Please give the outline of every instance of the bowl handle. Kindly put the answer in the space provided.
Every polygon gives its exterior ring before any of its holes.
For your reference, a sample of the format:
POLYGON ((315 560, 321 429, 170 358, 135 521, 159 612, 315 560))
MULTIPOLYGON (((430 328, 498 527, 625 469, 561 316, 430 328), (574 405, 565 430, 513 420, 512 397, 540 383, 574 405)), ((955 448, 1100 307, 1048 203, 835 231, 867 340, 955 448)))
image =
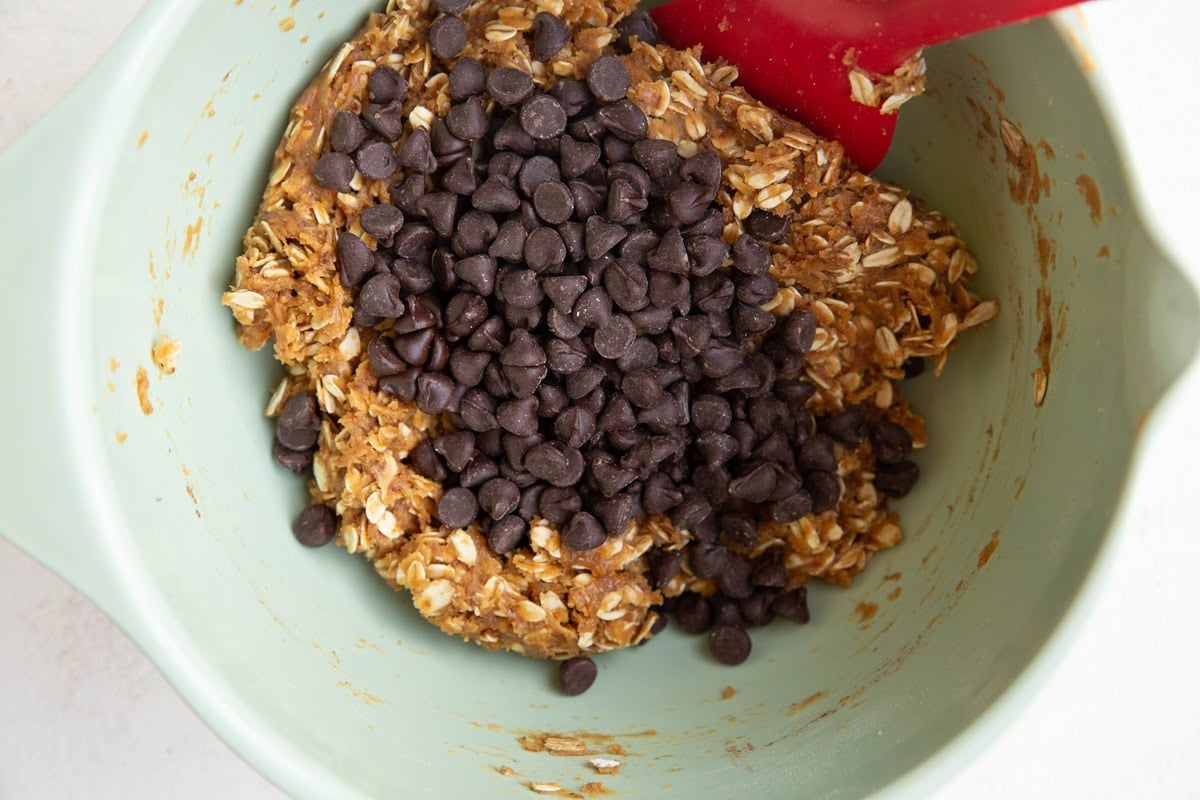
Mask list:
POLYGON ((1186 270, 1166 255, 1147 230, 1140 228, 1134 234, 1125 255, 1125 289, 1129 300, 1122 324, 1126 376, 1126 398, 1135 413, 1142 414, 1153 408, 1167 391, 1188 368, 1198 369, 1196 356, 1200 345, 1200 307, 1195 280, 1200 274, 1196 269, 1186 270))
POLYGON ((0 534, 84 593, 116 619, 128 602, 113 546, 104 538, 91 493, 97 490, 80 455, 79 437, 87 435, 81 423, 92 413, 84 392, 72 390, 71 371, 78 362, 78 321, 69 300, 79 296, 71 264, 80 250, 81 226, 70 223, 81 218, 89 186, 84 166, 86 148, 80 145, 79 123, 102 115, 105 92, 93 90, 107 77, 104 63, 43 118, 0 153, 0 239, 5 249, 0 265, 0 340, 5 346, 5 386, 0 401, 0 534))

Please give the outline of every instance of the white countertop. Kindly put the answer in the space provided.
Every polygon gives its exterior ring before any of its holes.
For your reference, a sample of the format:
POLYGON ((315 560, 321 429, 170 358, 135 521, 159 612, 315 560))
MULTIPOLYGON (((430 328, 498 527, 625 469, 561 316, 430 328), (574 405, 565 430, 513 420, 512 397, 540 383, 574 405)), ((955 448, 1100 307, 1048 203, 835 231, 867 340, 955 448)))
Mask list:
MULTIPOLYGON (((1151 465, 1137 485, 1137 523, 1122 536, 1103 594, 1067 656, 1033 701, 993 745, 941 791, 940 798, 1200 797, 1200 641, 1192 612, 1197 603, 1195 572, 1200 559, 1194 480, 1199 476, 1200 414, 1172 419, 1175 432, 1147 454, 1151 465)), ((67 585, 0 539, 0 800, 35 798, 281 798, 281 794, 232 753, 193 714, 140 651, 99 611, 67 585)), ((1092 53, 1101 69, 1129 76, 1117 103, 1150 218, 1161 218, 1167 244, 1180 254, 1189 246, 1200 183, 1200 90, 1195 79, 1195 36, 1200 30, 1200 5, 1193 0, 1102 0, 1086 8, 1089 31, 1105 45, 1092 53)), ((0 0, 0 146, 14 137, 63 95, 120 33, 145 0, 0 0)), ((1200 413, 1200 379, 1183 388, 1200 413)), ((1200 255, 1192 248, 1191 265, 1200 273, 1200 255)))

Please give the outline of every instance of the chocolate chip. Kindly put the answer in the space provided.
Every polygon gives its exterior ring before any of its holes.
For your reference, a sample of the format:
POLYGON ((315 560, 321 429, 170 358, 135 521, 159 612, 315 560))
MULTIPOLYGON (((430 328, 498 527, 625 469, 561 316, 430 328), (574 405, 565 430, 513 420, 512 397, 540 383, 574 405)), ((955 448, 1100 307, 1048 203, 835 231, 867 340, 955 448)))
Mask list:
POLYGON ((604 527, 594 515, 585 511, 581 511, 573 515, 562 534, 561 540, 563 545, 571 549, 579 551, 586 551, 594 549, 604 543, 607 537, 604 527))
POLYGON ((525 156, 533 155, 536 150, 536 141, 521 127, 519 118, 515 115, 508 118, 500 127, 492 137, 493 145, 499 151, 508 151, 525 156))
POLYGON ((629 493, 621 493, 613 497, 604 499, 594 504, 595 514, 601 522, 608 534, 612 536, 622 536, 631 521, 642 511, 634 498, 629 493))
POLYGON ((754 587, 750 580, 751 568, 750 563, 744 558, 730 554, 722 570, 717 576, 718 589, 725 597, 736 600, 746 599, 753 594, 754 587))
POLYGON ((335 116, 331 126, 330 140, 332 149, 336 152, 346 154, 353 153, 365 140, 368 134, 366 128, 357 114, 347 110, 341 110, 335 116))
POLYGON ((524 161, 518 173, 517 186, 526 197, 532 198, 537 188, 545 182, 560 182, 560 169, 558 164, 548 156, 538 155, 524 161))
POLYGON ((690 274, 696 277, 709 275, 716 271, 729 257, 729 248, 720 238, 711 236, 689 236, 684 240, 690 267, 690 274))
POLYGON ((349 156, 339 152, 330 152, 322 156, 313 167, 313 174, 316 182, 324 188, 340 192, 349 192, 351 188, 351 182, 355 175, 355 163, 349 156))
POLYGON ((565 525, 582 507, 582 500, 577 492, 569 488, 557 487, 549 487, 544 490, 540 497, 538 510, 541 516, 551 523, 557 525, 565 525))
MULTIPOLYGON (((520 261, 523 257, 526 235, 526 231, 519 221, 509 220, 499 226, 498 230, 487 250, 488 255, 495 259, 513 262, 520 261)), ((460 231, 461 231, 469 214, 474 212, 468 212, 460 223, 460 231)))
POLYGON ((636 335, 632 322, 626 317, 622 315, 614 315, 607 326, 596 331, 593 338, 593 347, 600 356, 610 359, 618 359, 627 352, 634 340, 636 335))
POLYGON ((734 243, 732 249, 733 265, 738 271, 748 275, 763 275, 769 271, 771 260, 770 253, 765 246, 753 237, 747 234, 742 234, 734 243))
POLYGON ((810 614, 807 604, 807 590, 805 586, 801 586, 795 589, 781 593, 771 602, 771 610, 777 614, 800 624, 809 622, 810 614))
POLYGON ((906 496, 911 490, 919 475, 919 468, 914 462, 905 460, 894 463, 881 463, 876 465, 874 485, 876 489, 889 497, 898 498, 906 496))
POLYGON ((559 101, 549 94, 537 94, 523 102, 519 112, 520 127, 535 140, 557 137, 565 131, 567 119, 566 113, 559 101))
POLYGON ((444 525, 455 529, 464 528, 474 520, 479 508, 475 495, 468 488, 456 487, 445 491, 437 504, 437 516, 444 525))
POLYGON ((481 62, 469 56, 458 60, 449 72, 449 90, 452 100, 456 101, 482 93, 485 89, 485 72, 481 62))
POLYGON ((680 177, 686 181, 692 181, 714 190, 721 185, 722 166, 720 158, 715 151, 705 149, 683 161, 680 170, 680 177))
POLYGON ((759 276, 740 276, 736 282, 736 297, 744 303, 751 305, 762 305, 775 297, 778 287, 776 280, 768 274, 759 276))
POLYGON ((913 440, 907 429, 897 423, 887 420, 883 420, 875 426, 871 433, 872 444, 877 460, 886 463, 897 463, 906 459, 913 451, 913 440))
POLYGON ((782 327, 782 337, 788 348, 797 353, 802 354, 807 353, 811 348, 815 339, 816 327, 816 321, 812 313, 806 310, 798 310, 792 312, 785 321, 782 327))
POLYGON ((724 227, 722 214, 720 208, 710 208, 701 219, 683 230, 685 237, 697 236, 722 237, 724 227))
POLYGON ((533 93, 534 85, 532 77, 527 73, 511 67, 499 67, 488 73, 486 80, 486 90, 500 104, 506 106, 516 106, 527 98, 533 93))
POLYGON ((680 596, 675 610, 676 620, 680 628, 687 633, 695 635, 702 633, 710 629, 713 623, 714 613, 710 602, 703 596, 694 592, 686 591, 680 596))
POLYGON ((586 76, 587 84, 593 95, 598 99, 605 102, 612 102, 625 98, 630 86, 630 76, 628 70, 619 58, 609 55, 605 55, 596 59, 589 65, 586 76))
POLYGON ((774 522, 785 523, 796 521, 816 510, 811 496, 805 490, 800 490, 771 503, 768 510, 769 515, 774 522))
POLYGON ((569 29, 565 22, 552 14, 545 12, 539 12, 534 16, 532 33, 531 54, 536 61, 548 61, 556 55, 567 43, 570 37, 569 29))
POLYGON ((509 515, 494 522, 490 527, 487 534, 487 539, 490 549, 498 555, 503 555, 519 547, 524 540, 527 529, 527 521, 516 515, 509 515))
POLYGON ((512 481, 504 478, 495 478, 484 483, 478 492, 478 503, 481 510, 490 515, 493 520, 498 520, 510 514, 515 510, 520 499, 520 491, 512 481))
POLYGON ((356 286, 372 271, 374 264, 373 254, 369 247, 356 235, 347 231, 343 231, 338 234, 337 251, 337 258, 340 278, 345 286, 350 287, 356 286))
POLYGON ((292 529, 294 536, 299 543, 307 547, 314 548, 324 546, 333 540, 337 531, 337 516, 334 511, 324 504, 315 504, 307 507, 297 516, 293 524, 292 529))
POLYGON ((458 55, 466 44, 467 34, 465 24, 457 16, 442 16, 435 20, 429 27, 427 31, 427 39, 433 55, 439 59, 448 60, 458 55))
POLYGON ((677 177, 681 161, 675 143, 667 140, 657 139, 648 139, 634 144, 632 150, 633 157, 652 177, 659 181, 666 180, 672 177, 677 177))
POLYGON ((478 488, 500 475, 500 469, 490 456, 480 454, 471 459, 458 478, 462 486, 471 489, 478 488))
POLYGON ((436 169, 436 161, 430 143, 429 133, 423 128, 417 128, 409 134, 399 151, 394 154, 395 159, 399 166, 412 171, 429 173, 436 169))
POLYGON ((743 628, 735 625, 719 624, 710 632, 708 642, 710 651, 715 659, 719 662, 728 665, 738 665, 746 661, 751 651, 751 641, 749 636, 743 628))
POLYGON ((738 610, 748 626, 763 626, 769 624, 774 618, 775 614, 771 608, 771 604, 778 594, 778 590, 773 588, 756 588, 750 597, 740 600, 738 604, 738 610))
POLYGON ((388 142, 394 142, 398 140, 403 132, 406 118, 402 101, 394 100, 385 104, 373 103, 366 106, 362 113, 361 118, 365 125, 388 142))
POLYGON ((276 422, 275 436, 277 441, 285 448, 295 451, 306 451, 315 446, 320 432, 321 424, 320 410, 315 394, 304 392, 292 395, 285 404, 276 422))
POLYGON ((634 142, 645 138, 648 130, 648 122, 644 113, 629 100, 624 98, 604 106, 597 111, 595 115, 596 120, 609 132, 627 142, 634 142))
POLYGON ((462 14, 470 4, 471 0, 434 0, 434 4, 438 11, 445 14, 454 15, 462 14))
MULTIPOLYGON (((561 375, 571 375, 579 371, 587 363, 588 357, 587 351, 583 344, 571 339, 554 339, 547 343, 547 365, 552 372, 561 375)), ((551 309, 549 316, 552 323, 557 309, 551 309)), ((552 333, 555 326, 551 325, 552 333)))
POLYGON ((796 466, 803 471, 818 471, 835 472, 837 468, 837 460, 834 449, 834 442, 830 437, 824 434, 817 434, 806 441, 796 450, 796 466))
POLYGON ((574 210, 574 202, 572 194, 566 185, 560 182, 546 181, 535 189, 533 197, 534 206, 538 214, 545 222, 555 225, 561 224, 569 220, 574 210))
POLYGON ((660 42, 659 32, 656 24, 650 15, 644 10, 637 9, 623 19, 615 26, 618 36, 614 46, 619 52, 626 53, 630 52, 633 38, 652 47, 660 42))
POLYGON ((567 696, 578 696, 587 691, 594 683, 597 676, 597 669, 595 664, 588 656, 576 656, 561 663, 558 674, 558 683, 561 691, 567 696))
POLYGON ((762 503, 769 500, 775 488, 776 480, 776 468, 764 463, 760 463, 743 472, 730 483, 729 491, 732 496, 751 503, 762 503))
POLYGON ((560 140, 560 160, 562 175, 569 179, 579 177, 592 167, 598 163, 601 153, 600 147, 594 143, 585 141, 579 141, 569 136, 563 136, 560 140))
POLYGON ((420 375, 419 368, 411 366, 395 375, 388 376, 379 380, 380 388, 385 392, 397 397, 405 402, 410 403, 415 400, 417 392, 417 381, 420 375))
MULTIPOLYGON (((497 429, 499 425, 496 415, 497 406, 494 398, 482 389, 473 388, 466 391, 459 405, 459 413, 463 426, 469 430, 481 433, 497 429)), ((486 354, 475 354, 458 351, 451 356, 452 373, 457 359, 483 356, 487 358, 486 354)))
POLYGON ((781 243, 786 239, 791 217, 778 215, 756 208, 743 222, 743 226, 747 232, 758 240, 776 244, 781 243))
POLYGON ((490 255, 478 254, 461 259, 455 264, 454 271, 457 276, 472 287, 482 295, 487 296, 492 294, 495 285, 496 267, 495 261, 490 255))
POLYGON ((646 198, 639 188, 629 181, 624 179, 617 179, 610 185, 605 208, 605 215, 610 221, 621 223, 628 222, 631 218, 645 210, 647 206, 646 198))
POLYGON ((566 257, 566 247, 560 235, 553 228, 545 227, 540 227, 530 233, 525 240, 524 251, 525 262, 530 269, 536 272, 546 272, 563 263, 566 257))
POLYGON ((499 423, 503 429, 515 435, 522 436, 529 436, 536 432, 538 428, 537 416, 538 400, 534 397, 509 400, 500 404, 497 409, 496 416, 499 423))
POLYGON ((472 206, 477 210, 490 213, 505 213, 517 210, 520 205, 520 198, 514 190, 501 178, 497 176, 490 176, 477 188, 471 196, 472 206))
POLYGON ((444 374, 424 373, 417 380, 417 391, 416 402, 418 409, 427 414, 439 414, 451 407, 455 389, 454 381, 444 374))
POLYGON ((432 440, 434 451, 440 455, 449 469, 456 473, 462 471, 471 460, 475 452, 475 435, 469 431, 458 431, 441 435, 432 440))
POLYGON ((558 386, 545 383, 537 389, 538 405, 538 416, 545 419, 554 419, 568 409, 569 399, 564 391, 558 386))
POLYGON ((914 378, 920 376, 925 371, 925 359, 920 357, 911 357, 903 362, 902 367, 905 380, 906 379, 914 378))
POLYGON ((592 287, 584 292, 577 300, 572 311, 572 318, 578 323, 590 328, 597 329, 602 328, 608 324, 612 317, 612 302, 606 290, 601 287, 592 287))
POLYGON ((564 443, 570 447, 581 448, 594 436, 597 426, 595 414, 585 409, 575 406, 564 411, 554 422, 555 435, 564 443))
POLYGON ((503 348, 500 354, 500 364, 507 366, 530 367, 540 366, 546 363, 545 351, 534 337, 526 331, 517 330, 513 332, 508 345, 503 348))
POLYGON ((711 512, 712 508, 706 499, 693 489, 685 489, 683 499, 670 511, 670 517, 673 525, 680 530, 690 530, 701 523, 711 512))
POLYGON ((357 306, 366 313, 383 318, 396 318, 403 315, 405 306, 402 299, 403 287, 399 279, 389 273, 385 275, 376 275, 367 280, 359 292, 356 300, 357 306))

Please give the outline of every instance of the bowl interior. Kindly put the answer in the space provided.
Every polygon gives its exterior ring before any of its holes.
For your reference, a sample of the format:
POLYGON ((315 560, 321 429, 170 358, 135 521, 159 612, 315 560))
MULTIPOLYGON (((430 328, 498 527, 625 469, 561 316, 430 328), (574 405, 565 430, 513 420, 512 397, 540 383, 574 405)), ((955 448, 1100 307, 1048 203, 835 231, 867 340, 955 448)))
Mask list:
POLYGON ((334 549, 308 551, 292 542, 288 524, 306 496, 299 482, 270 463, 271 426, 261 412, 280 374, 268 353, 247 354, 237 345, 228 313, 219 305, 294 97, 377 2, 350 0, 338 3, 186 3, 138 70, 134 117, 121 123, 111 182, 91 206, 97 267, 87 286, 95 432, 122 549, 134 565, 125 579, 162 638, 146 645, 252 762, 299 796, 431 796, 435 789, 528 797, 527 781, 554 781, 571 790, 597 779, 618 793, 654 795, 667 788, 701 797, 724 795, 736 780, 748 796, 856 796, 888 785, 956 737, 1008 688, 1060 621, 1097 556, 1119 498, 1139 418, 1168 381, 1171 362, 1156 366, 1126 340, 1144 321, 1144 283, 1167 280, 1153 264, 1134 276, 1129 262, 1143 241, 1104 121, 1066 44, 1048 22, 981 36, 929 52, 930 93, 906 107, 892 157, 882 169, 955 219, 981 265, 974 290, 1000 300, 1001 315, 985 329, 964 336, 943 375, 921 377, 906 388, 927 419, 931 444, 919 455, 924 478, 899 507, 907 540, 876 558, 850 591, 818 587, 811 594, 813 623, 801 629, 782 622, 756 634, 751 661, 735 670, 711 662, 700 639, 669 631, 644 649, 603 657, 599 682, 581 699, 560 698, 545 665, 463 644, 422 622, 407 599, 378 582, 368 564, 334 549), (587 733, 594 749, 624 748, 620 774, 596 777, 582 758, 525 752, 517 738, 531 732, 587 733), (1019 126, 1036 152, 1042 195, 1037 204, 1013 201, 1010 184, 1019 178, 1000 138, 1001 117, 1019 126), (183 343, 175 375, 159 376, 149 361, 149 349, 163 334, 183 343), (1045 405, 1034 408, 1032 375, 1046 324, 1051 372, 1045 405), (133 389, 137 367, 148 369, 152 416, 139 412, 133 389), (1092 220, 1080 175, 1095 183, 1101 224, 1092 220))

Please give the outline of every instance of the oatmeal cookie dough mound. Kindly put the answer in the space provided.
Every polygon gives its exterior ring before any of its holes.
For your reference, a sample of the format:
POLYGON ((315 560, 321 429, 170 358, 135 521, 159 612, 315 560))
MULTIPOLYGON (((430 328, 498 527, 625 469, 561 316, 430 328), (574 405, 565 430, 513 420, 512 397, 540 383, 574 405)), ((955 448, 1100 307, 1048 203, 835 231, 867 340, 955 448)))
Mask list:
MULTIPOLYGON (((338 110, 363 111, 369 75, 379 66, 390 66, 409 80, 404 107, 409 127, 427 127, 451 108, 447 76, 425 39, 435 13, 425 2, 403 0, 372 16, 359 34, 339 50, 294 107, 258 215, 247 234, 232 288, 222 297, 237 321, 241 343, 254 350, 273 340, 276 356, 289 372, 267 407, 273 416, 295 392, 314 391, 325 414, 313 466, 312 497, 335 508, 340 520, 338 542, 350 552, 363 553, 391 585, 411 591, 418 610, 442 629, 490 647, 555 659, 629 646, 652 636, 659 614, 654 607, 685 589, 711 595, 714 583, 695 577, 687 563, 659 590, 652 587, 645 555, 651 548, 680 551, 690 538, 662 516, 639 520, 595 550, 578 553, 562 546, 555 526, 535 517, 528 547, 498 557, 475 525, 453 530, 437 524, 434 511, 443 489, 403 463, 419 441, 447 430, 447 422, 381 391, 364 355, 374 331, 354 327, 350 293, 337 276, 337 233, 350 230, 372 246, 358 219, 363 208, 389 200, 389 181, 355 177, 347 193, 322 188, 312 176, 338 110)), ((988 320, 996 310, 965 287, 976 265, 950 222, 895 187, 854 171, 837 143, 819 140, 804 127, 758 103, 737 86, 735 67, 700 62, 700 54, 636 42, 622 58, 633 80, 627 97, 648 116, 650 137, 673 140, 684 157, 709 147, 722 156, 724 185, 719 195, 726 241, 734 241, 752 211, 792 216, 785 240, 773 247, 771 271, 782 287, 767 307, 779 317, 806 308, 819 323, 805 373, 817 389, 809 408, 824 415, 866 403, 907 430, 918 448, 925 444, 924 425, 899 392, 909 358, 929 358, 938 372, 957 333, 988 320)), ((530 73, 543 89, 564 77, 585 78, 587 67, 618 40, 614 26, 637 6, 629 0, 482 0, 461 14, 469 35, 461 55, 477 58, 485 67, 512 66, 530 73), (530 50, 533 17, 546 10, 568 22, 571 38, 548 63, 533 60, 530 50)), ((866 443, 835 448, 843 494, 837 508, 790 523, 763 524, 755 545, 738 551, 748 557, 779 550, 793 588, 814 576, 845 586, 874 553, 900 541, 900 527, 876 486, 874 456, 866 443)))

